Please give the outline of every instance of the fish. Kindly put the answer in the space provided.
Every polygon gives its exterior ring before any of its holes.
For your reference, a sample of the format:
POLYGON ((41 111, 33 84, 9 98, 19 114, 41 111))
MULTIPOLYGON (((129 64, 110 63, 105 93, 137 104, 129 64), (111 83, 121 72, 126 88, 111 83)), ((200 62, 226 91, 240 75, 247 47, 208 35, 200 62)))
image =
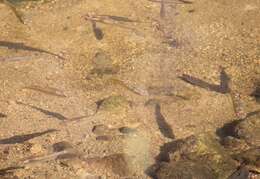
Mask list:
POLYGON ((41 92, 47 94, 59 97, 66 97, 66 95, 61 91, 55 88, 49 87, 43 87, 45 88, 36 85, 32 85, 32 86, 25 87, 22 89, 27 89, 41 92))
POLYGON ((22 18, 22 16, 17 10, 13 4, 14 3, 12 3, 8 0, 1 0, 0 3, 6 4, 5 5, 9 8, 10 8, 20 23, 25 24, 22 18))
POLYGON ((142 96, 149 96, 149 95, 148 91, 144 88, 143 87, 133 86, 131 84, 131 86, 127 84, 123 81, 115 78, 112 78, 108 80, 107 83, 109 85, 118 85, 128 90, 129 91, 130 91, 135 94, 142 96))
POLYGON ((167 122, 164 116, 162 115, 161 110, 160 104, 157 103, 155 106, 155 111, 156 121, 159 127, 159 129, 163 136, 167 138, 174 139, 175 139, 175 136, 172 129, 171 128, 171 127, 167 122))
POLYGON ((47 110, 31 105, 20 102, 15 102, 18 104, 24 105, 34 109, 43 113, 46 115, 56 118, 59 120, 63 121, 68 120, 68 118, 59 113, 55 112, 54 112, 47 110))
POLYGON ((6 118, 8 116, 6 114, 0 113, 0 118, 6 118))
POLYGON ((0 47, 5 47, 9 49, 22 50, 36 52, 43 53, 58 57, 59 58, 64 60, 65 58, 59 55, 42 49, 29 46, 26 45, 26 44, 19 42, 14 42, 4 41, 0 41, 0 47))
POLYGON ((29 60, 35 58, 32 56, 16 56, 12 57, 0 57, 0 62, 11 61, 18 61, 29 60))
POLYGON ((193 4, 193 2, 184 0, 177 0, 185 4, 193 4))
POLYGON ((42 132, 38 132, 29 134, 21 135, 16 135, 8 138, 2 139, 0 139, 0 144, 14 144, 23 143, 32 139, 36 137, 38 137, 48 133, 50 133, 58 131, 59 130, 53 129, 49 129, 47 130, 42 132))
POLYGON ((92 28, 95 36, 97 40, 102 40, 104 36, 104 35, 101 29, 97 27, 96 22, 95 21, 91 21, 92 25, 92 28))
POLYGON ((162 86, 163 87, 155 86, 149 86, 147 90, 149 95, 164 96, 172 97, 178 99, 189 100, 189 98, 181 95, 176 94, 176 91, 174 87, 170 86, 164 86, 166 87, 162 86))
POLYGON ((43 113, 44 114, 48 116, 53 117, 59 120, 68 122, 81 120, 81 119, 89 117, 89 116, 86 115, 77 117, 69 118, 68 118, 61 114, 56 112, 54 112, 40 108, 35 106, 20 102, 16 101, 17 104, 24 105, 36 110, 43 113))
POLYGON ((163 0, 161 0, 161 5, 160 12, 160 16, 161 18, 165 18, 166 14, 165 9, 165 1, 163 0))
POLYGON ((231 89, 229 87, 230 78, 226 72, 225 71, 223 67, 219 67, 221 68, 220 77, 220 87, 219 91, 222 93, 230 93, 231 91, 231 89))
POLYGON ((138 21, 130 19, 127 17, 118 16, 108 15, 100 15, 100 16, 105 18, 109 18, 115 21, 128 22, 136 22, 138 21))
POLYGON ((227 74, 223 68, 221 68, 220 79, 220 83, 219 85, 211 84, 200 79, 189 75, 184 74, 178 78, 180 78, 180 79, 195 86, 197 86, 208 90, 217 92, 222 94, 226 94, 231 92, 231 91, 229 87, 229 83, 230 79, 227 74))
MULTIPOLYGON (((193 4, 193 2, 191 1, 182 0, 178 0, 176 1, 164 1, 165 4, 193 4)), ((161 3, 163 1, 161 0, 147 0, 151 2, 161 3)))
MULTIPOLYGON (((116 26, 122 28, 131 30, 136 31, 135 28, 128 26, 122 23, 123 22, 132 22, 130 19, 129 19, 122 17, 115 16, 101 15, 96 15, 86 14, 88 15, 84 15, 83 17, 86 21, 90 21, 102 23, 107 25, 111 25, 116 26)), ((138 22, 136 21, 132 21, 134 22, 138 22)))

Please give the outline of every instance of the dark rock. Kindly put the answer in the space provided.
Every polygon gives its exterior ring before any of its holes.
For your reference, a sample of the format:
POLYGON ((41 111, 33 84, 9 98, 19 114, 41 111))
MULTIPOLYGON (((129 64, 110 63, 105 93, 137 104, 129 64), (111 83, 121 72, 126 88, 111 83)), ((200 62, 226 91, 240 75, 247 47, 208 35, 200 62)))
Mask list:
POLYGON ((243 120, 238 123, 235 127, 234 131, 237 137, 241 139, 243 139, 249 144, 255 146, 260 146, 260 115, 259 113, 251 116, 250 116, 243 120))

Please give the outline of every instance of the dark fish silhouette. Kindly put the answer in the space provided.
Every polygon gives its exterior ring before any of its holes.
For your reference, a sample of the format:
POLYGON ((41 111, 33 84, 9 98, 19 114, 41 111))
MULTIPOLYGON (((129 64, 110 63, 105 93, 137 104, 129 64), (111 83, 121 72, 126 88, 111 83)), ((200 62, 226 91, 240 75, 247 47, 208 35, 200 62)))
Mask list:
POLYGON ((49 129, 47 130, 42 132, 38 132, 30 134, 20 135, 16 135, 12 137, 3 139, 0 139, 0 144, 12 144, 23 143, 27 141, 36 137, 38 137, 48 133, 51 133, 57 131, 56 129, 49 129))
POLYGON ((0 47, 5 47, 9 49, 21 50, 30 51, 36 52, 43 53, 55 56, 61 59, 63 59, 65 58, 61 56, 51 52, 38 48, 28 46, 23 43, 17 42, 1 41, 0 42, 0 47))
POLYGON ((222 67, 220 75, 220 85, 211 84, 200 79, 195 77, 193 77, 189 75, 184 74, 180 77, 179 78, 186 82, 191 84, 208 90, 213 91, 220 93, 225 94, 230 92, 229 83, 230 79, 222 67))
POLYGON ((56 112, 49 111, 35 106, 27 104, 21 102, 17 102, 17 104, 19 104, 24 105, 39 111, 45 114, 46 115, 56 118, 63 121, 66 120, 68 120, 68 118, 67 118, 61 114, 56 112))
POLYGON ((128 22, 138 22, 135 20, 133 20, 126 17, 119 16, 105 15, 100 15, 103 17, 109 18, 115 21, 128 22))
MULTIPOLYGON (((164 1, 165 4, 193 4, 193 2, 191 1, 182 0, 178 0, 176 1, 164 1)), ((161 0, 147 0, 151 2, 161 3, 163 1, 161 0)))
POLYGON ((8 116, 2 113, 0 113, 0 118, 6 118, 8 116))
POLYGON ((163 18, 166 16, 165 7, 165 0, 161 0, 161 4, 160 13, 160 17, 163 18))
POLYGON ((164 136, 168 138, 174 139, 175 137, 175 136, 170 126, 167 122, 165 118, 162 114, 161 112, 161 108, 159 104, 157 103, 155 106, 155 111, 156 121, 159 127, 159 129, 163 135, 164 136))
POLYGON ((97 40, 102 40, 104 36, 104 35, 101 29, 97 27, 96 22, 95 21, 91 21, 92 25, 92 28, 95 36, 97 40))
POLYGON ((14 14, 19 21, 20 23, 24 24, 24 22, 21 16, 21 15, 16 9, 13 3, 9 0, 0 0, 0 3, 3 3, 4 4, 11 9, 14 14))

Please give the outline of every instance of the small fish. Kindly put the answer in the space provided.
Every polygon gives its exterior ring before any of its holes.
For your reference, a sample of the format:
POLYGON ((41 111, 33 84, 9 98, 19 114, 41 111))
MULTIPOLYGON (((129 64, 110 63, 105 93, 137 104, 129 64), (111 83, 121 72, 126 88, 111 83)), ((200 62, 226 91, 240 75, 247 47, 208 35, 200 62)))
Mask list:
POLYGON ((177 0, 185 4, 193 4, 193 2, 184 0, 177 0))
POLYGON ((45 88, 35 85, 31 86, 25 87, 22 89, 27 89, 41 92, 47 94, 59 97, 66 97, 63 92, 55 88, 49 87, 45 87, 45 88))
POLYGON ((160 16, 161 18, 165 18, 166 14, 165 9, 165 1, 163 0, 161 0, 161 5, 160 12, 160 16))
POLYGON ((121 127, 118 129, 120 133, 125 134, 132 134, 137 132, 137 129, 128 127, 121 127))
POLYGON ((109 79, 108 84, 116 85, 120 85, 122 87, 138 95, 143 96, 149 96, 149 95, 148 91, 144 88, 140 87, 127 85, 124 81, 114 78, 110 78, 112 79, 109 79))
POLYGON ((59 58, 64 60, 64 57, 61 56, 51 52, 41 49, 33 47, 28 46, 23 43, 17 42, 1 41, 0 42, 0 47, 5 47, 9 49, 22 50, 36 52, 43 53, 55 56, 59 58))
POLYGON ((13 57, 0 57, 0 62, 11 61, 18 61, 29 60, 35 58, 32 56, 17 56, 13 57))
POLYGON ((17 10, 14 5, 9 1, 11 0, 1 0, 0 3, 3 3, 4 4, 11 9, 14 14, 20 23, 25 24, 22 18, 22 16, 17 10))
POLYGON ((95 21, 91 21, 92 25, 92 28, 95 36, 97 40, 102 40, 104 36, 104 35, 101 29, 97 27, 96 22, 95 21))
POLYGON ((97 136, 96 139, 98 141, 110 141, 114 138, 112 136, 108 135, 100 135, 102 136, 97 136))
POLYGON ((67 118, 61 114, 56 112, 49 111, 35 106, 27 104, 20 102, 15 102, 18 104, 24 105, 39 111, 45 114, 46 115, 56 118, 63 121, 68 120, 68 118, 67 118))
POLYGON ((8 116, 2 113, 0 113, 0 118, 6 118, 8 116))
MULTIPOLYGON (((165 1, 164 0, 165 4, 167 3, 168 4, 193 4, 193 2, 191 1, 182 0, 179 0, 175 1, 165 1)), ((161 0, 147 0, 151 2, 161 3, 163 1, 161 0)))
POLYGON ((167 122, 165 118, 162 114, 161 112, 161 108, 159 104, 157 103, 155 106, 155 111, 156 121, 159 127, 159 129, 163 135, 163 136, 168 138, 173 139, 175 138, 175 136, 170 126, 167 122))
POLYGON ((219 91, 222 93, 227 93, 231 92, 230 88, 229 87, 230 78, 226 72, 225 71, 223 67, 219 67, 221 68, 220 77, 220 87, 219 91))
POLYGON ((115 21, 128 22, 138 22, 135 20, 133 20, 126 17, 119 16, 105 15, 101 15, 101 17, 109 18, 115 21))
POLYGON ((86 115, 77 117, 69 118, 66 117, 59 113, 55 112, 54 112, 47 110, 31 105, 20 102, 17 101, 16 103, 18 104, 27 106, 31 108, 39 111, 45 114, 46 115, 59 119, 59 120, 69 122, 81 120, 81 119, 89 117, 89 116, 86 115))
POLYGON ((23 165, 30 165, 34 163, 44 162, 52 160, 62 159, 75 158, 79 157, 79 154, 70 150, 62 150, 64 151, 57 152, 51 153, 53 154, 47 154, 49 155, 39 157, 31 158, 27 159, 23 161, 23 165))
POLYGON ((184 74, 181 76, 179 78, 186 82, 199 87, 212 91, 218 92, 223 94, 230 93, 229 83, 230 79, 226 73, 223 68, 221 68, 220 79, 220 85, 211 84, 200 79, 195 77, 193 77, 189 75, 184 74))
POLYGON ((23 143, 36 137, 38 137, 48 133, 50 133, 58 131, 59 130, 53 129, 49 129, 47 130, 42 132, 38 132, 30 134, 20 135, 16 135, 12 137, 3 139, 0 139, 0 144, 12 144, 23 143))
MULTIPOLYGON (((128 26, 122 23, 123 22, 123 17, 119 18, 121 17, 112 16, 102 15, 98 15, 86 14, 88 15, 84 15, 83 17, 86 21, 90 21, 97 22, 109 25, 117 26, 118 27, 127 29, 136 31, 135 28, 128 26), (121 21, 119 21, 120 18, 121 21), (118 19, 118 20, 114 20, 117 19, 118 19)), ((125 18, 124 20, 127 21, 125 18)), ((128 21, 130 21, 129 19, 128 21)))

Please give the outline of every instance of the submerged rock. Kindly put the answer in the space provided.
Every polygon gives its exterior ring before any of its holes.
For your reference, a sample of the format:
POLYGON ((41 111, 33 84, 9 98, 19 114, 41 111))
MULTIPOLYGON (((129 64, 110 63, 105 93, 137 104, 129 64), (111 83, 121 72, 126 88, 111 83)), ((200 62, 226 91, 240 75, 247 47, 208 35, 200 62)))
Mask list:
POLYGON ((257 173, 260 173, 260 147, 256 147, 258 148, 252 148, 248 150, 242 152, 233 156, 233 157, 241 163, 246 165, 247 168, 251 171, 253 171, 257 173))
POLYGON ((239 152, 244 151, 248 149, 249 149, 249 145, 247 144, 245 140, 236 138, 231 136, 229 136, 225 137, 222 141, 222 145, 231 153, 241 153, 239 152))
POLYGON ((234 131, 237 137, 241 139, 243 139, 249 144, 255 146, 260 146, 260 115, 258 112, 258 114, 250 116, 238 123, 235 127, 234 131))
POLYGON ((226 151, 223 146, 221 146, 217 139, 214 138, 214 136, 206 133, 196 136, 191 136, 181 140, 177 141, 172 145, 172 149, 168 153, 168 157, 169 163, 161 165, 156 175, 161 179, 168 178, 193 178, 190 176, 197 176, 194 178, 217 178, 221 179, 224 178, 228 178, 236 169, 236 163, 230 156, 226 151))

